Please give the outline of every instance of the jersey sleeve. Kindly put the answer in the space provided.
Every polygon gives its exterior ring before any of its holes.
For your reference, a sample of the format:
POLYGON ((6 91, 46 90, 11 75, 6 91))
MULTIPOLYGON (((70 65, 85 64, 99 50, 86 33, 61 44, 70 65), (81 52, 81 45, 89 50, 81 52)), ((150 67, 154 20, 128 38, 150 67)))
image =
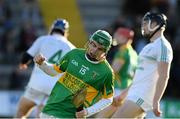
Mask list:
POLYGON ((65 72, 67 68, 71 57, 73 57, 74 51, 75 50, 71 50, 71 51, 64 55, 61 59, 62 60, 60 60, 55 64, 54 69, 59 72, 63 71, 64 72, 65 72))
POLYGON ((112 97, 114 93, 114 73, 112 72, 110 73, 109 73, 106 79, 104 86, 103 93, 102 94, 103 98, 107 98, 105 99, 112 97))
POLYGON ((168 46, 163 43, 161 43, 157 56, 157 61, 162 62, 170 63, 172 60, 173 54, 172 53, 172 49, 168 47, 168 46))
POLYGON ((56 71, 59 71, 57 72, 61 71, 65 72, 65 71, 67 68, 69 60, 69 53, 66 54, 66 55, 62 57, 62 59, 58 62, 56 63, 55 67, 56 71))
POLYGON ((31 55, 33 57, 37 54, 38 54, 39 51, 42 43, 43 43, 43 38, 41 37, 36 40, 35 41, 32 45, 27 51, 27 53, 31 55))

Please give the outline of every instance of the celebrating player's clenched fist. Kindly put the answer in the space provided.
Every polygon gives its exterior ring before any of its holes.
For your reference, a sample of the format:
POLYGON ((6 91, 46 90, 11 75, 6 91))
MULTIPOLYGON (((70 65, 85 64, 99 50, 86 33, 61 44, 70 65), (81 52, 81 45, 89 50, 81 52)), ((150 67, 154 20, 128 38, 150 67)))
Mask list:
POLYGON ((45 61, 45 57, 41 54, 39 54, 34 57, 34 62, 40 65, 45 61))

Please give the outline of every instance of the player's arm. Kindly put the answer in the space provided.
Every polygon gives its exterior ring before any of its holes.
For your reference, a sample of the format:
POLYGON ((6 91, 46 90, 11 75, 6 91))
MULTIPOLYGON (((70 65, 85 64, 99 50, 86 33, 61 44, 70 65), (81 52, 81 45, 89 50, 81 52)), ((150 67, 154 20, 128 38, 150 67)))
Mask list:
MULTIPOLYGON (((159 110, 161 109, 157 109, 155 108, 159 108, 159 104, 162 97, 167 86, 168 80, 169 78, 170 64, 171 63, 163 62, 162 61, 158 63, 158 69, 159 79, 158 77, 156 88, 153 102, 153 106, 154 110, 159 110)), ((156 112, 155 112, 156 116, 160 116, 160 111, 159 114, 156 114, 156 112)))
POLYGON ((104 109, 110 105, 111 105, 113 101, 114 87, 114 74, 112 71, 107 77, 107 79, 104 83, 104 87, 102 93, 102 99, 92 106, 87 108, 87 117, 92 115, 104 109))
POLYGON ((93 105, 87 108, 86 109, 87 113, 87 117, 88 117, 98 112, 99 112, 107 107, 112 104, 113 100, 113 96, 112 96, 108 98, 103 98, 93 105))
POLYGON ((24 53, 23 53, 19 66, 20 69, 26 69, 28 66, 32 61, 34 56, 38 53, 39 53, 39 49, 40 49, 42 42, 43 44, 43 39, 44 38, 40 37, 39 38, 35 40, 35 41, 29 49, 24 53))
POLYGON ((37 54, 34 58, 34 62, 38 65, 41 70, 42 70, 47 74, 51 76, 55 76, 62 72, 59 68, 57 68, 59 67, 54 64, 49 63, 45 60, 45 56, 44 58, 40 53, 38 56, 37 54))
POLYGON ((121 94, 113 98, 113 102, 112 105, 115 106, 120 106, 124 101, 128 93, 129 89, 131 86, 130 84, 130 86, 121 92, 121 94))
MULTIPOLYGON (((111 65, 112 68, 115 74, 116 79, 117 79, 121 78, 119 76, 119 72, 125 63, 125 59, 124 52, 122 51, 117 53, 116 54, 111 65)), ((120 84, 120 80, 116 80, 119 82, 120 84)))
POLYGON ((32 62, 33 58, 31 55, 26 52, 24 53, 23 54, 21 58, 21 60, 19 66, 20 69, 27 69, 28 65, 32 62))
POLYGON ((115 73, 118 73, 121 69, 124 64, 124 59, 120 58, 115 58, 112 63, 112 67, 115 73))
POLYGON ((42 54, 37 55, 34 57, 34 61, 39 67, 41 69, 46 73, 49 75, 54 76, 56 76, 58 74, 66 71, 69 63, 70 58, 74 56, 73 55, 76 51, 76 49, 73 50, 64 55, 61 59, 62 60, 57 61, 56 64, 52 64, 47 62, 45 59, 46 58, 41 55, 42 54))
POLYGON ((158 51, 155 53, 157 53, 156 55, 158 63, 157 66, 158 64, 157 70, 158 70, 157 74, 158 72, 159 77, 158 77, 155 89, 155 92, 153 100, 153 111, 156 116, 160 116, 161 114, 160 105, 160 101, 163 95, 168 83, 170 68, 173 56, 173 53, 171 48, 167 48, 165 44, 163 44, 163 41, 160 45, 161 49, 160 47, 159 50, 155 50, 158 51))
POLYGON ((93 105, 81 111, 77 112, 76 113, 76 117, 79 118, 88 117, 104 109, 110 105, 111 105, 111 104, 113 100, 113 96, 112 96, 108 98, 103 98, 93 105))

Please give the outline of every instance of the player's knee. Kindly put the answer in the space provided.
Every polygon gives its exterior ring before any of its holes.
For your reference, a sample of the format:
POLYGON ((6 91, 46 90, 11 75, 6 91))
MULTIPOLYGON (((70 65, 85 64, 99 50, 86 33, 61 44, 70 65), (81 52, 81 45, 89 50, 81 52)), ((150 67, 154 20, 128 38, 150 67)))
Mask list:
POLYGON ((16 117, 19 118, 26 117, 27 114, 28 116, 28 114, 35 105, 35 103, 30 102, 29 104, 28 101, 23 102, 25 101, 21 101, 18 108, 16 117))
POLYGON ((20 118, 24 117, 27 113, 28 110, 22 107, 18 107, 20 108, 18 109, 16 117, 19 118, 20 118))

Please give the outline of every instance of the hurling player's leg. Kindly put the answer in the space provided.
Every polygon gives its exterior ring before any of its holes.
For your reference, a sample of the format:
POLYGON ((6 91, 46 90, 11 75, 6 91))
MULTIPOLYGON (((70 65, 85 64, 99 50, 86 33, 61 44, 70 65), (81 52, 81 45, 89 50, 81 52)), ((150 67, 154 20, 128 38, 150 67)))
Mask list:
POLYGON ((21 97, 18 108, 16 115, 16 118, 20 118, 27 117, 32 110, 32 109, 36 104, 32 101, 24 97, 21 97))
POLYGON ((42 100, 41 104, 37 105, 37 109, 36 118, 40 118, 40 114, 44 106, 47 102, 48 98, 48 95, 45 95, 43 100, 42 100))
POLYGON ((37 118, 40 118, 40 114, 44 106, 43 104, 39 104, 41 105, 36 105, 33 109, 33 110, 29 116, 30 117, 35 118, 33 117, 37 118))
POLYGON ((144 119, 144 118, 146 115, 145 111, 144 113, 143 113, 138 116, 137 115, 137 119, 144 119))
POLYGON ((128 100, 126 100, 121 107, 119 107, 112 117, 113 118, 133 118, 140 117, 140 114, 141 116, 144 112, 144 110, 142 108, 132 101, 128 100))

